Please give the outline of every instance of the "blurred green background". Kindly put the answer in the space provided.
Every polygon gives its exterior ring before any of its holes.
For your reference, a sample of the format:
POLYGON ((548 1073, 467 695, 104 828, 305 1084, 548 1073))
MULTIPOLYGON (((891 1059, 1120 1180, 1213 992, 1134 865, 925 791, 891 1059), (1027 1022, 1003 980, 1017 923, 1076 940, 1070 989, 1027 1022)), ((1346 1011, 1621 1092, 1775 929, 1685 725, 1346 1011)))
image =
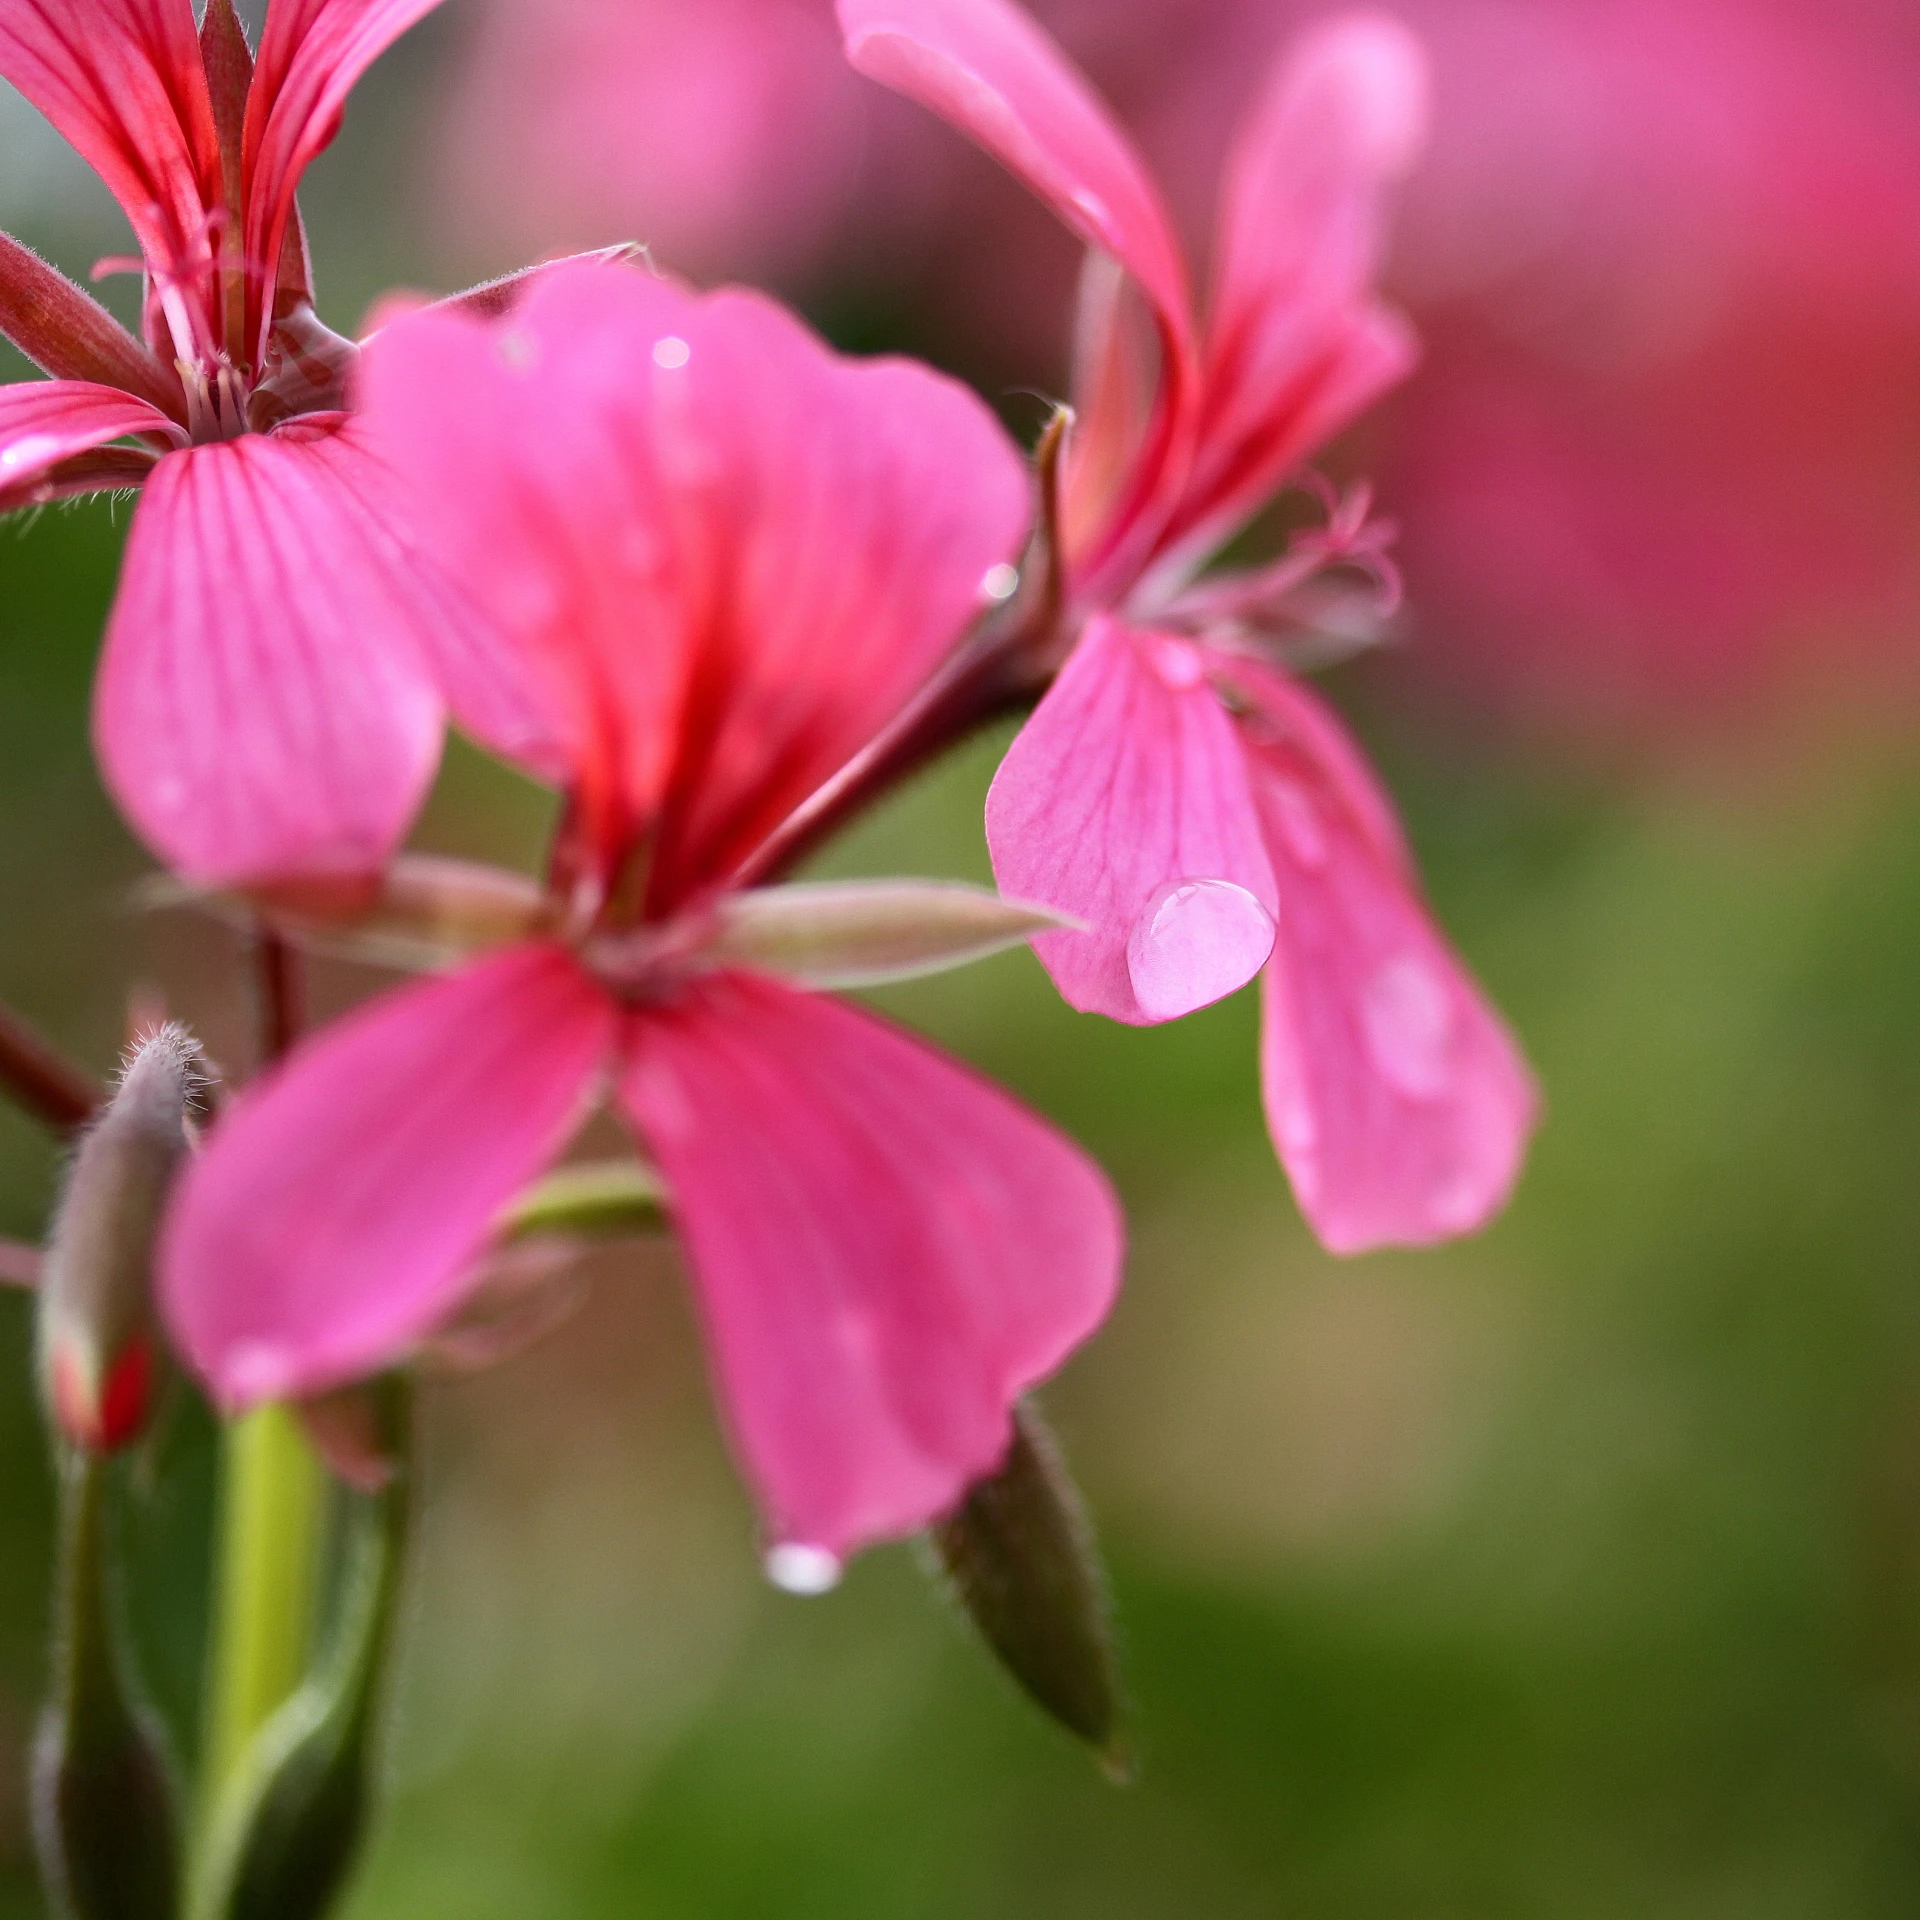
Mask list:
MULTIPOLYGON (((1404 806, 1439 913, 1525 1038, 1550 1108, 1518 1202, 1489 1234, 1439 1254, 1332 1261, 1304 1233, 1263 1136, 1250 994, 1168 1029, 1135 1032, 1067 1012, 1024 954, 886 996, 889 1006, 1056 1116, 1114 1170, 1134 1223, 1129 1283, 1115 1320, 1044 1397, 1095 1511, 1112 1569, 1145 1774, 1121 1791, 1031 1711, 976 1649, 903 1546, 867 1554, 830 1598, 792 1600, 760 1582, 753 1515, 719 1444, 679 1272, 666 1247, 602 1256, 586 1312, 521 1358, 429 1396, 429 1508, 406 1657, 392 1806, 350 1909, 355 1920, 1078 1920, 1499 1920, 1499 1916, 1896 1917, 1920 1910, 1920 776, 1884 746, 1718 747, 1609 782, 1421 718, 1362 666, 1335 677, 1404 806)), ((245 1057, 236 953, 221 928, 129 906, 143 863, 98 790, 85 751, 88 678, 127 511, 99 502, 0 527, 0 994, 102 1070, 116 1055, 129 984, 155 982, 229 1062, 245 1057)), ((0 1322, 0 1915, 38 1913, 25 1818, 25 1759, 43 1679, 50 1497, 28 1374, 28 1303, 6 1296, 0 1322)), ((153 1686, 189 1744, 212 1455, 205 1416, 183 1405, 128 1501, 139 1623, 153 1686)), ((310 198, 331 318, 347 322, 405 252, 406 232, 369 221, 372 188, 433 35, 378 74, 310 198)), ((997 739, 961 754, 834 850, 838 869, 985 875, 978 817, 997 739)), ((526 862, 544 814, 537 796, 458 749, 420 836, 426 845, 526 862)), ((0 1110, 0 1233, 39 1236, 56 1161, 33 1127, 0 1110)), ((74 267, 112 224, 36 145, 61 188, 7 217, 74 267)), ((375 984, 342 969, 320 982, 329 1005, 375 984)))

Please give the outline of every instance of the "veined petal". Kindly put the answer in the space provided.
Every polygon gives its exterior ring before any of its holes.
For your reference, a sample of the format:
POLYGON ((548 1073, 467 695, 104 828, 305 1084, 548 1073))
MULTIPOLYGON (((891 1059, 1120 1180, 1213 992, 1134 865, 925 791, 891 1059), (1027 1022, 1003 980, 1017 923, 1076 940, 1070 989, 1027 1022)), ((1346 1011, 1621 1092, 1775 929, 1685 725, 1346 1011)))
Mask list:
POLYGON ((728 1421, 776 1542, 834 1556, 925 1524, 998 1463, 1010 1441, 1012 1403, 1055 1368, 1104 1318, 1116 1288, 1123 1236, 1115 1200, 1097 1168, 1054 1130, 964 1069, 866 1014, 750 976, 717 975, 673 1006, 639 1016, 619 1098, 665 1173, 705 1317, 728 1421))
POLYGON ((1252 978, 1268 958, 1274 935, 1275 881, 1251 798, 1243 745, 1191 642, 1096 620, 1000 765, 987 800, 986 826, 997 880, 1009 895, 1047 905, 1085 922, 1088 930, 1038 934, 1033 946, 1069 1004, 1136 1025, 1172 1018, 1222 997, 1252 978))
POLYGON ((1270 1129, 1305 1216, 1331 1251, 1348 1254, 1384 1245, 1426 1245, 1478 1229, 1507 1201, 1538 1114, 1535 1086, 1511 1034, 1436 928, 1379 821, 1388 805, 1338 724, 1318 700, 1275 673, 1241 683, 1259 702, 1246 721, 1255 791, 1281 893, 1279 932, 1264 982, 1263 1087, 1270 1129))
POLYGON ((1103 574, 1142 558, 1191 453, 1197 386, 1191 300, 1184 260, 1157 188, 1107 109, 1056 43, 1010 0, 836 0, 849 60, 861 73, 927 106, 985 149, 1032 189, 1082 240, 1112 256, 1141 287, 1154 308, 1163 356, 1159 410, 1126 489, 1109 491, 1110 479, 1097 490, 1113 502, 1107 525, 1095 530, 1076 559, 1103 574))
POLYGON ((422 649, 464 625, 439 577, 393 533, 382 473, 350 429, 320 438, 252 435, 167 456, 148 482, 135 517, 95 692, 94 739, 108 785, 133 824, 170 865, 197 885, 245 884, 302 876, 373 874, 402 837, 438 763, 443 713, 422 649))
MULTIPOLYGON (((439 4, 439 0, 271 0, 255 65, 242 142, 246 258, 251 262, 279 262, 300 177, 336 135, 347 96, 369 65, 406 30, 439 4)), ((249 288, 248 339, 262 345, 273 315, 259 289, 249 288)))
POLYGON ((375 1371, 404 1355, 454 1308, 499 1212, 558 1152, 579 1119, 591 1081, 612 1045, 617 1013, 564 949, 540 943, 507 950, 463 972, 407 985, 320 1031, 231 1105, 179 1186, 161 1240, 158 1274, 163 1312, 180 1353, 228 1413, 267 1398, 313 1395, 375 1371))
POLYGON ((116 388, 77 380, 27 381, 0 387, 0 509, 31 500, 35 486, 63 461, 129 435, 158 432, 174 436, 174 424, 154 407, 116 388))
POLYGON ((0 76, 13 83, 90 163, 122 206, 149 261, 165 269, 186 263, 206 244, 206 217, 221 204, 219 156, 190 0, 0 0, 0 76))
POLYGON ((457 716, 486 743, 573 792, 602 851, 651 822, 649 904, 658 911, 728 876, 764 837, 899 710, 976 614, 987 569, 1013 556, 1030 504, 1019 456, 984 406, 960 386, 907 361, 844 361, 769 300, 737 290, 702 296, 623 264, 579 264, 541 275, 509 317, 488 327, 454 313, 417 312, 394 323, 368 349, 364 395, 368 425, 406 480, 432 548, 517 641, 525 667, 520 697, 482 710, 457 680, 447 687, 457 716))
POLYGON ((54 379, 86 381, 109 386, 151 403, 174 418, 184 420, 184 406, 178 380, 98 302, 19 242, 0 233, 0 333, 54 379))
POLYGON ((1374 299, 1389 191, 1411 165, 1424 138, 1427 70, 1421 44, 1406 27, 1384 16, 1357 13, 1317 25, 1283 56, 1233 155, 1224 182, 1219 262, 1207 337, 1200 445, 1176 535, 1196 546, 1223 539, 1264 502, 1282 475, 1411 368, 1416 354, 1410 327, 1374 299))

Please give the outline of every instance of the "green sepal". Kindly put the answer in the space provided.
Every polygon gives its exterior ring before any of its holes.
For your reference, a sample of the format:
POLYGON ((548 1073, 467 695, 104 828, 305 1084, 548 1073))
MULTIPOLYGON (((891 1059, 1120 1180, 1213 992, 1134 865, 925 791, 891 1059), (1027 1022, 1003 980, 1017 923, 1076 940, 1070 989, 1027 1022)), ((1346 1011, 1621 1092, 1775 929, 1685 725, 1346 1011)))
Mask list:
POLYGON ((53 1908, 65 1920, 173 1920, 178 1911, 179 1849, 178 1795, 167 1747, 156 1718, 140 1698, 112 1612, 107 1460, 80 1449, 67 1449, 60 1468, 60 1560, 54 1694, 42 1722, 33 1760, 34 1833, 53 1908))
POLYGON ((378 1493, 353 1499, 338 1619, 319 1669, 261 1727, 221 1798, 192 1905, 193 1920, 323 1920, 342 1892, 360 1853, 377 1801, 383 1711, 397 1629, 412 1513, 409 1385, 397 1378, 381 1384, 391 1457, 402 1464, 378 1493))
POLYGON ((1016 1408, 1012 1444, 999 1470, 973 1486, 959 1506, 929 1529, 929 1544, 956 1598, 998 1660, 1038 1705, 1096 1751, 1110 1777, 1124 1781, 1134 1772, 1123 1723, 1123 1698, 1111 1627, 1106 1583, 1090 1522, 1052 1436, 1030 1404, 1016 1408))
POLYGON ((543 1234, 602 1239, 660 1231, 666 1223, 664 1186, 656 1173, 636 1160, 583 1162, 561 1167, 520 1195, 503 1214, 498 1225, 504 1239, 522 1240, 543 1234))

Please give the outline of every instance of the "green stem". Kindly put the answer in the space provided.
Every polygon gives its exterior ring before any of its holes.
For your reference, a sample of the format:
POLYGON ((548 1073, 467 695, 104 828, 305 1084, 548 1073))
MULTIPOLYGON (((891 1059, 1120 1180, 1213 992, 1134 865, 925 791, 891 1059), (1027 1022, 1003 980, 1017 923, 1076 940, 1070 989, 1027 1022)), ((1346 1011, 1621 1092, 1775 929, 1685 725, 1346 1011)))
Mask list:
POLYGON ((222 1514, 216 1578, 214 1638, 209 1670, 201 1794, 202 1819, 212 1819, 255 1734, 305 1679, 311 1647, 318 1571, 326 1509, 324 1472, 289 1410, 270 1403, 228 1425, 223 1440, 222 1514))

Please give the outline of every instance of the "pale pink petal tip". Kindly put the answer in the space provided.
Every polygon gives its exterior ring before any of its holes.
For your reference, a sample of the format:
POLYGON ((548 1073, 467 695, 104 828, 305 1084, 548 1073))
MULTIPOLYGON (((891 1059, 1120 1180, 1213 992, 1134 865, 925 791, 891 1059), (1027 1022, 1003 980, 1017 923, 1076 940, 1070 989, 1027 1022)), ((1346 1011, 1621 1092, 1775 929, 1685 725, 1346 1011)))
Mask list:
POLYGON ((1302 93, 1324 87, 1343 97, 1359 160, 1385 178, 1398 178, 1411 168, 1425 144, 1429 117, 1429 67, 1423 43, 1409 27, 1388 15, 1358 13, 1329 20, 1303 38, 1289 64, 1291 82, 1302 93))
POLYGON ((1142 1011, 1154 1021, 1173 1019, 1225 997, 1254 977, 1267 960, 1275 940, 1275 920, 1258 898, 1246 889, 1226 880, 1198 878, 1166 883, 1156 891, 1133 926, 1127 942, 1127 966, 1134 994, 1142 1011))

